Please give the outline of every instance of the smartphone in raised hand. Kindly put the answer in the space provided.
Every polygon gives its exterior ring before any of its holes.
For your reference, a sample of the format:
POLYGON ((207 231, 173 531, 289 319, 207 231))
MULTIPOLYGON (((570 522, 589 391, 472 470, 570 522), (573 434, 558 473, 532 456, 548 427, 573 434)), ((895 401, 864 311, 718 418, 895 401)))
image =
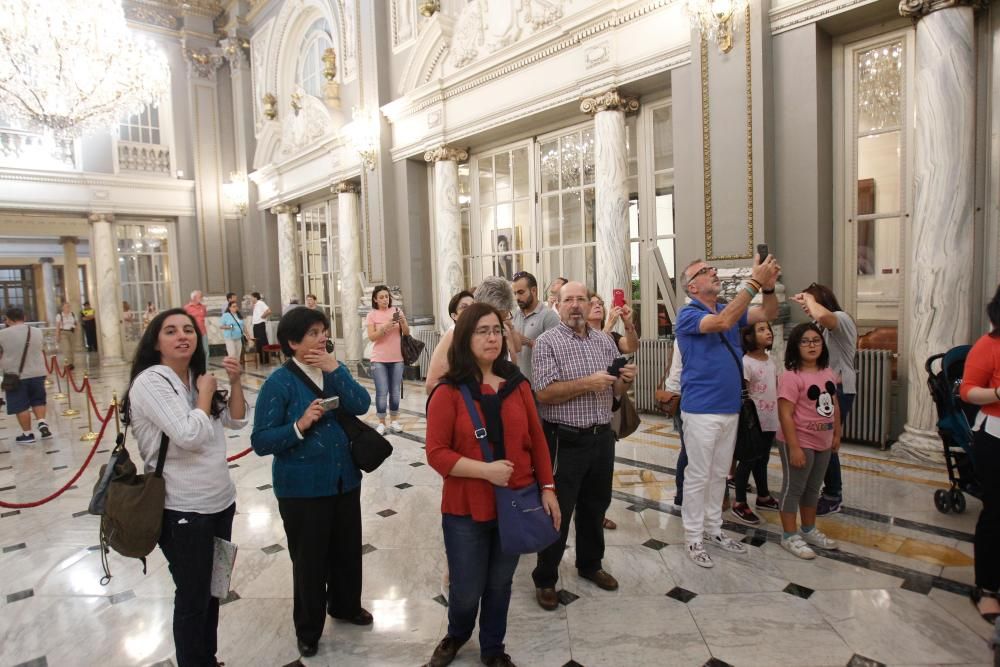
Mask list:
POLYGON ((767 244, 757 244, 757 254, 759 258, 759 263, 763 263, 769 255, 769 250, 767 244))
POLYGON ((614 308, 615 307, 620 308, 625 306, 625 297, 624 290, 620 289, 614 289, 613 292, 612 304, 614 308))

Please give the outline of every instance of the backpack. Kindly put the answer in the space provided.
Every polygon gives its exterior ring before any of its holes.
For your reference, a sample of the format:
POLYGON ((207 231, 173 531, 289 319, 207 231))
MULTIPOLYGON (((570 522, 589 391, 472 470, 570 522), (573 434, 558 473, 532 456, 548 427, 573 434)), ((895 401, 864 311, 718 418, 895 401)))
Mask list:
POLYGON ((124 445, 130 420, 126 409, 125 429, 117 437, 109 462, 101 467, 88 510, 90 514, 100 515, 100 542, 104 575, 101 579, 101 585, 107 585, 111 578, 107 557, 110 548, 125 557, 141 559, 144 574, 146 574, 146 558, 156 546, 160 536, 165 500, 165 485, 162 472, 170 440, 165 433, 161 433, 160 446, 155 469, 152 473, 139 474, 124 445))

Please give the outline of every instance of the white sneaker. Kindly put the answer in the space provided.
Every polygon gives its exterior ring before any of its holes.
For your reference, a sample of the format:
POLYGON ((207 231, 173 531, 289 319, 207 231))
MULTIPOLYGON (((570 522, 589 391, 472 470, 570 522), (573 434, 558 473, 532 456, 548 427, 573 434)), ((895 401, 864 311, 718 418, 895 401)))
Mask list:
POLYGON ((796 534, 788 538, 781 539, 781 546, 787 551, 800 558, 810 560, 816 558, 816 554, 806 543, 800 534, 796 534))
POLYGON ((800 533, 804 541, 810 545, 824 549, 834 550, 839 548, 839 543, 828 537, 817 528, 814 527, 812 531, 800 533))
POLYGON ((704 535, 704 541, 709 544, 717 547, 729 552, 739 554, 747 554, 747 547, 743 544, 733 539, 722 533, 713 536, 706 533, 704 535))
POLYGON ((392 432, 399 433, 403 432, 404 430, 403 426, 397 421, 392 421, 389 427, 392 432))
POLYGON ((705 551, 702 542, 698 542, 696 543, 687 544, 687 551, 689 558, 702 568, 711 568, 715 566, 709 554, 705 551))
POLYGON ((381 423, 379 423, 375 430, 379 435, 383 435, 385 434, 387 429, 386 428, 385 424, 381 423))

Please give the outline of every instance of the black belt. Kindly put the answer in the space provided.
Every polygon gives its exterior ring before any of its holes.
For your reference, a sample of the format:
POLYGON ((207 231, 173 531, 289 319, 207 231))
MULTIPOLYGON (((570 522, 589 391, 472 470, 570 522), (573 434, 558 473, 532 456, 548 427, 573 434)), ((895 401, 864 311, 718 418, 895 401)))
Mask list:
POLYGON ((597 424, 582 428, 562 424, 558 423, 545 421, 545 425, 573 436, 584 436, 597 435, 610 430, 610 424, 597 424))

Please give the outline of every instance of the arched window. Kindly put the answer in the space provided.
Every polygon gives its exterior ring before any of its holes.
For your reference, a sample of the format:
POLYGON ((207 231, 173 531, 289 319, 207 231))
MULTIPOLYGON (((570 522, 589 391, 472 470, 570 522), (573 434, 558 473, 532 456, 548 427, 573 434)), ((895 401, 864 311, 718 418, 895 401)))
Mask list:
POLYGON ((333 47, 333 43, 329 23, 324 19, 319 19, 312 24, 306 33, 303 49, 300 54, 297 70, 297 83, 307 93, 315 97, 322 97, 324 80, 323 74, 324 64, 322 59, 325 49, 333 47))

